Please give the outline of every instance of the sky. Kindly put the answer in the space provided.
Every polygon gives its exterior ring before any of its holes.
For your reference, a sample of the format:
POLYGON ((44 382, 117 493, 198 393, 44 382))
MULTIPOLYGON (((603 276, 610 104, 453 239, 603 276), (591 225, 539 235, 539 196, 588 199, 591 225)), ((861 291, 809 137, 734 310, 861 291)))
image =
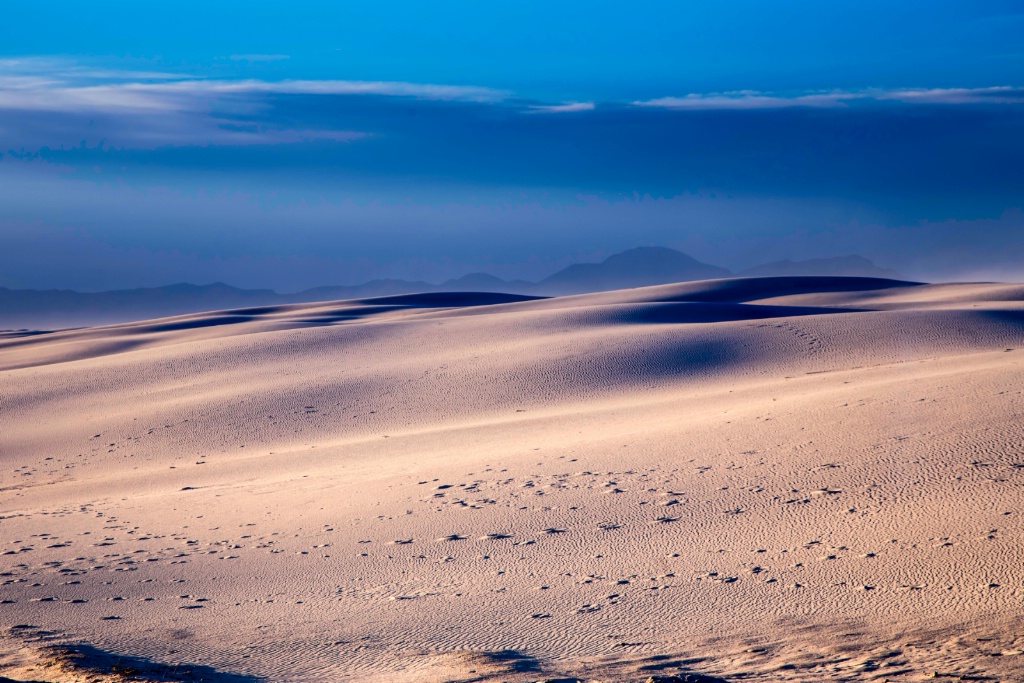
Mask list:
POLYGON ((915 278, 1024 279, 1024 4, 1003 0, 605 2, 466 1, 280 2, 6 0, 0 25, 0 287, 95 290, 215 281, 287 291, 387 277, 438 281, 476 271, 535 280, 575 261, 592 261, 634 246, 662 244, 735 270, 767 261, 858 253, 915 278))

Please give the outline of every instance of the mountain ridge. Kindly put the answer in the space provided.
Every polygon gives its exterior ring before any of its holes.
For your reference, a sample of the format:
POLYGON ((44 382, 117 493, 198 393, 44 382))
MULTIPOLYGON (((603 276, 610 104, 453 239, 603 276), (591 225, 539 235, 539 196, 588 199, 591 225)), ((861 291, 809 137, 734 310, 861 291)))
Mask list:
POLYGON ((471 273, 436 284, 428 282, 397 279, 376 279, 356 285, 321 286, 283 295, 271 289, 244 289, 221 282, 199 285, 185 283, 98 292, 82 292, 66 289, 41 290, 0 288, 0 329, 51 329, 109 324, 213 310, 265 305, 366 298, 424 292, 462 291, 497 292, 550 296, 568 295, 680 282, 743 276, 839 275, 902 278, 897 272, 880 268, 866 258, 854 255, 798 261, 777 261, 734 273, 726 268, 702 262, 684 253, 665 247, 648 246, 630 249, 612 255, 600 262, 572 264, 539 281, 504 280, 488 273, 471 273))

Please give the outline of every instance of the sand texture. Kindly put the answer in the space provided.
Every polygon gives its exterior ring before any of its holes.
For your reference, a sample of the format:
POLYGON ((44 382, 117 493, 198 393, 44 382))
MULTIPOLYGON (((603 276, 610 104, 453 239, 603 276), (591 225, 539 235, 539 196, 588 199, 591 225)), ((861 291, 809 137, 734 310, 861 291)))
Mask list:
POLYGON ((654 681, 1024 680, 1024 285, 927 285, 863 278, 792 277, 706 281, 550 299, 496 295, 436 294, 225 311, 114 326, 0 337, 0 677, 43 681, 198 680, 231 682, 654 681))

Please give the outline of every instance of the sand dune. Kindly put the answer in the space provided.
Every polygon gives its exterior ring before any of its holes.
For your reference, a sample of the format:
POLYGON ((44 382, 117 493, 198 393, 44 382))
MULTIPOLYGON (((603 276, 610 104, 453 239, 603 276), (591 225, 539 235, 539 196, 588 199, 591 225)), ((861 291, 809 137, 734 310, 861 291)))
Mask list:
POLYGON ((547 299, 495 294, 423 295, 239 309, 120 325, 0 338, 0 625, 5 627, 0 674, 19 680, 117 680, 118 666, 154 680, 291 681, 628 681, 701 675, 709 680, 1024 680, 1024 286, 988 284, 932 285, 868 278, 787 277, 716 280, 547 299))
MULTIPOLYGON (((0 336, 30 330, 107 325, 214 309, 279 306, 298 303, 404 295, 415 292, 430 292, 434 297, 456 292, 464 302, 467 294, 511 292, 544 296, 601 291, 710 278, 731 277, 729 270, 699 262, 683 253, 662 247, 639 247, 613 255, 601 262, 571 265, 538 282, 519 280, 507 281, 485 273, 473 273, 438 284, 394 279, 374 280, 359 285, 318 287, 290 294, 281 294, 268 289, 254 290, 241 289, 221 283, 206 285, 177 284, 160 287, 85 293, 65 290, 12 290, 0 287, 0 328, 0 336)), ((766 264, 740 275, 872 275, 878 277, 900 277, 897 273, 879 268, 863 257, 847 256, 835 258, 793 262, 787 261, 766 264)))

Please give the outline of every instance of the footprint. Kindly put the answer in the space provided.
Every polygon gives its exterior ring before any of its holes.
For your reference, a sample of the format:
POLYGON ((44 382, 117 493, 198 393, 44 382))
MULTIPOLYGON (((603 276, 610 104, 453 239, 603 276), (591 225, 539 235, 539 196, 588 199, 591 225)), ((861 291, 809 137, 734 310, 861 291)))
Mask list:
POLYGON ((826 488, 816 489, 811 491, 812 496, 817 497, 829 495, 836 495, 842 493, 842 489, 836 489, 828 487, 824 487, 826 488))

